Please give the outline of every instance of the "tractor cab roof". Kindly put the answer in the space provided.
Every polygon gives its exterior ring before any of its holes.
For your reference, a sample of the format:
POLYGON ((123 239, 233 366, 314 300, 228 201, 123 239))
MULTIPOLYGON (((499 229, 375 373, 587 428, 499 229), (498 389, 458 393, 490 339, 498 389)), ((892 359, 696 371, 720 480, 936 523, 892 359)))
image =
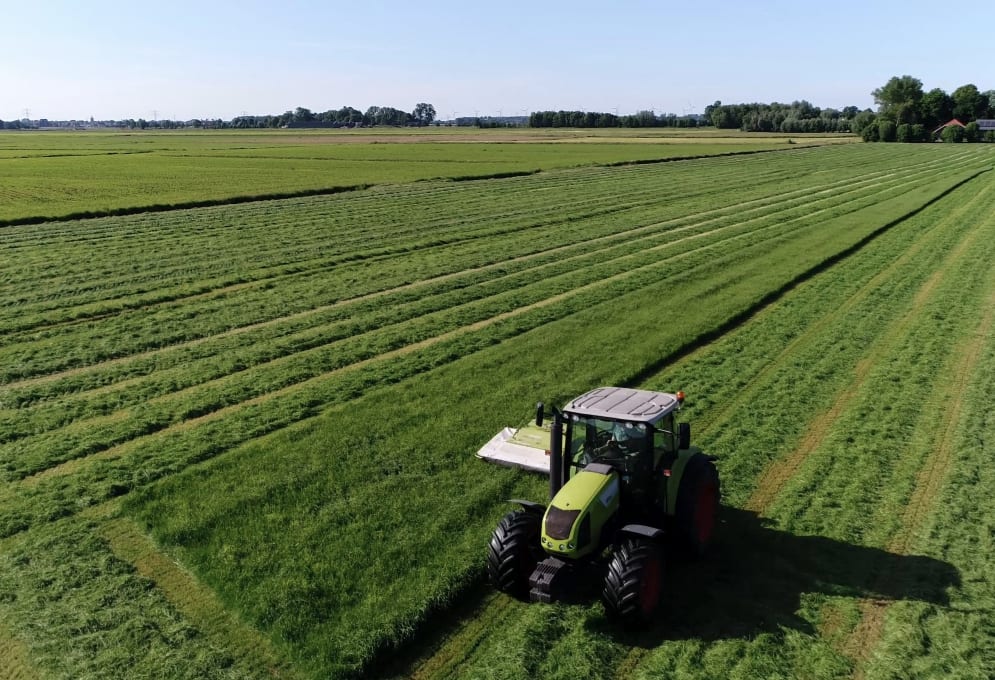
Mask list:
POLYGON ((676 395, 668 393, 617 387, 600 387, 577 397, 566 405, 564 411, 571 414, 653 424, 678 408, 680 403, 676 395))

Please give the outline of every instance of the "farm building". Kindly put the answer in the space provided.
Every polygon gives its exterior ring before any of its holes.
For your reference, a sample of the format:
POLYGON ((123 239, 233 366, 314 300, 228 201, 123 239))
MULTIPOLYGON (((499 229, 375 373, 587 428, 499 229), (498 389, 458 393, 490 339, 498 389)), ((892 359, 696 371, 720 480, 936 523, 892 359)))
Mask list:
POLYGON ((932 135, 936 136, 938 134, 942 132, 942 130, 948 127, 955 126, 963 128, 966 127, 962 122, 955 118, 939 126, 932 131, 932 135))

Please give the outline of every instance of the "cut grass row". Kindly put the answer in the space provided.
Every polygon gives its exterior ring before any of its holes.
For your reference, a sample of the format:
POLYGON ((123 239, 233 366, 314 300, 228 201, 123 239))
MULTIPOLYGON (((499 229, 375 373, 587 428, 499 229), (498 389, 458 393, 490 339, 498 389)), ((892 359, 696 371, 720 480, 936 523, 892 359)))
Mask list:
MULTIPOLYGON (((422 191, 411 189, 386 195, 374 191, 355 196, 257 204, 263 208, 233 210, 216 208, 196 211, 197 221, 156 216, 126 220, 95 220, 84 233, 64 227, 46 231, 39 227, 18 229, 4 239, 5 251, 17 256, 3 275, 10 282, 3 287, 5 304, 18 306, 20 323, 31 329, 33 314, 65 308, 76 317, 88 306, 135 296, 134 304, 145 305, 156 298, 175 299, 183 289, 171 292, 173 286, 199 286, 188 294, 203 294, 218 285, 197 278, 209 264, 219 282, 242 283, 268 276, 326 269, 359 259, 380 258, 476 241, 482 235, 507 233, 513 243, 545 225, 554 229, 587 218, 608 216, 641 207, 651 214, 666 214, 668 199, 704 196, 713 201, 717 187, 740 190, 748 186, 738 170, 723 172, 690 164, 675 169, 654 167, 630 175, 612 191, 607 181, 623 170, 585 171, 576 179, 571 173, 546 176, 534 183, 504 182, 497 196, 469 187, 449 188, 437 185, 422 191), (582 191, 592 178, 600 176, 607 182, 593 193, 582 191), (118 245, 96 237, 99 226, 109 229, 118 245), (56 273, 45 265, 55 258, 66 260, 56 273), (148 263, 142 267, 122 267, 122 260, 148 263), (17 244, 14 235, 30 234, 31 242, 17 244), (218 244, 218 238, 236 231, 239 237, 218 244), (37 279, 46 282, 43 289, 29 284, 37 279), (661 184, 661 174, 671 181, 661 184)), ((779 158, 774 172, 758 164, 757 184, 783 183, 793 164, 779 158)), ((103 311, 98 305, 93 312, 117 311, 123 307, 110 305, 103 311)))
MULTIPOLYGON (((469 351, 521 332, 604 300, 626 290, 616 282, 614 289, 599 285, 587 294, 558 299, 556 309, 550 310, 550 298, 540 298, 538 306, 525 306, 522 313, 509 316, 505 312, 470 333, 444 333, 427 345, 423 342, 410 354, 389 349, 381 362, 372 365, 362 358, 359 369, 337 381, 287 375, 279 365, 274 371, 275 391, 272 401, 265 394, 238 392, 227 397, 217 391, 208 394, 207 408, 179 400, 180 411, 168 411, 157 417, 153 404, 147 404, 123 421, 118 417, 110 417, 103 435, 98 422, 96 438, 86 435, 85 424, 71 426, 68 431, 42 435, 8 446, 7 466, 21 465, 21 471, 39 470, 52 463, 104 450, 109 446, 149 432, 166 428, 155 441, 171 440, 173 445, 182 448, 187 460, 195 460, 239 442, 234 437, 256 434, 287 422, 288 411, 302 417, 321 404, 332 403, 375 385, 402 379, 469 351), (213 439, 205 440, 205 433, 187 426, 182 421, 192 418, 211 423, 206 429, 213 439), (229 423, 222 419, 200 416, 217 410, 221 416, 243 424, 224 432, 229 423), (282 387, 289 381, 304 380, 299 390, 282 387), (246 408, 233 411, 227 406, 245 400, 246 408), (201 443, 185 447, 191 438, 201 443), (274 419, 272 410, 280 414, 274 419)), ((696 281, 710 281, 710 272, 733 262, 754 257, 750 249, 740 249, 726 257, 686 271, 681 276, 696 281)), ((625 272, 630 291, 659 279, 659 271, 625 272)), ((118 493, 135 482, 122 480, 111 484, 104 492, 118 493)), ((135 440, 139 447, 148 447, 151 441, 135 440)), ((886 202, 877 208, 886 211, 894 209, 886 202)), ((247 389, 257 390, 251 381, 244 381, 247 389)), ((764 241, 766 249, 777 241, 764 241)), ((123 452, 110 450, 113 458, 123 452)), ((127 446, 129 452, 137 446, 127 446)))
MULTIPOLYGON (((800 229, 791 237, 730 254, 712 270, 704 265, 668 279, 650 277, 616 299, 579 296, 565 314, 554 309, 564 301, 524 312, 526 324, 505 317, 462 345, 453 336, 369 368, 370 392, 354 402, 348 397, 367 388, 314 378, 299 392, 288 390, 136 440, 113 454, 62 470, 63 475, 5 487, 0 498, 7 529, 34 527, 3 545, 3 555, 28 555, 48 535, 53 553, 83 565, 117 564, 107 543, 86 541, 79 552, 66 552, 68 543, 101 528, 77 519, 42 522, 186 469, 129 500, 129 508, 244 619, 271 637, 278 652, 309 676, 362 670, 384 649, 416 635, 417 626, 479 579, 481 547, 507 496, 544 493, 541 480, 482 466, 468 455, 499 427, 519 420, 526 404, 541 396, 559 401, 598 382, 623 382, 766 298, 764 293, 793 285, 798 272, 816 271, 821 261, 925 203, 930 196, 920 186, 914 195, 825 221, 822 229, 800 229), (231 448, 330 405, 324 417, 241 449, 231 448), (627 350, 592 363, 606 345, 627 350), (213 462, 189 468, 192 463, 220 454, 213 462)), ((594 677, 609 675, 626 657, 629 641, 612 639, 593 606, 587 614, 568 608, 514 608, 502 615, 510 627, 530 635, 485 635, 463 662, 443 664, 463 676, 517 672, 516 657, 543 676, 583 667, 594 677)), ((782 328, 758 328, 754 340, 736 345, 704 362, 697 394, 691 420, 712 395, 734 394, 740 360, 750 355, 760 371, 801 327, 800 319, 784 316, 782 328)), ((58 647, 74 644, 77 629, 60 628, 54 638, 24 623, 31 614, 55 605, 38 602, 39 582, 29 572, 40 564, 5 564, 15 573, 17 600, 0 604, 10 611, 13 630, 45 668, 81 668, 78 657, 55 658, 58 647)), ((933 224, 950 206, 963 204, 985 174, 942 200, 935 210, 884 232, 857 253, 890 242, 894 260, 903 238, 937 238, 918 251, 941 257, 958 232, 933 224)), ((886 254, 825 285, 822 274, 805 284, 825 315, 839 305, 834 289, 857 290, 889 261, 886 254)), ((793 414, 833 399, 833 350, 821 345, 812 355, 825 361, 808 383, 818 394, 793 414)), ((881 306, 864 306, 844 323, 857 337, 866 318, 895 318, 887 309, 911 285, 896 287, 895 298, 864 295, 881 306)), ((195 670, 200 631, 170 644, 193 652, 186 668, 195 670)), ((91 607, 84 591, 63 596, 79 618, 91 607)), ((863 555, 829 543, 820 545, 820 556, 839 559, 863 555)), ((736 604, 719 626, 733 627, 754 600, 736 604)), ((757 650, 783 655, 782 639, 773 633, 757 650)), ((819 654, 828 668, 846 668, 846 660, 828 650, 819 654)), ((120 645, 119 658, 141 658, 140 642, 120 645)), ((788 603, 774 610, 775 620, 798 621, 788 603)), ((777 532, 759 533, 768 548, 790 539, 777 532)), ((937 194, 957 181, 953 172, 930 186, 937 194)), ((812 650, 804 634, 793 648, 797 660, 812 650)), ((714 651, 709 667, 718 667, 729 649, 714 651)), ((144 621, 166 616, 153 606, 144 621)), ((182 613, 171 595, 167 610, 182 613)), ((760 595, 774 597, 773 582, 760 595)), ((820 611, 814 599, 805 615, 820 611)), ((778 305, 791 307, 792 293, 778 305)), ((660 388, 676 389, 669 378, 660 388)), ((769 668, 785 667, 777 657, 769 668)))
MULTIPOLYGON (((259 291, 260 298, 241 288, 238 296, 215 298, 209 301, 198 301, 185 305, 180 301, 160 311, 168 315, 151 316, 148 310, 138 310, 131 315, 135 321, 129 326, 127 317, 115 317, 114 324, 100 323, 82 327, 75 325, 67 327, 60 332, 40 334, 34 333, 27 337, 32 342, 22 343, 4 353, 11 367, 8 371, 25 371, 25 359, 29 357, 37 362, 39 356, 44 357, 44 347, 51 347, 50 355, 63 364, 81 362, 93 363, 92 356, 78 356, 80 352, 90 352, 102 357, 107 350, 101 348, 100 338, 124 336, 134 338, 132 342, 142 342, 141 332, 154 333, 163 327, 177 329, 172 332, 182 332, 188 327, 211 332, 212 326, 203 324, 203 318, 191 319, 196 315, 209 318, 216 332, 227 332, 230 328, 267 322, 272 317, 267 317, 267 310, 291 307, 291 311, 314 309, 315 302, 322 303, 325 299, 313 299, 315 283, 311 282, 297 293, 288 281, 279 287, 267 286, 267 290, 259 291), (69 335, 71 339, 68 344, 75 346, 75 352, 66 351, 63 335, 69 335), (237 309, 244 309, 247 316, 240 316, 237 309), (283 296, 288 293, 291 298, 289 303, 283 296), (204 311, 196 311, 200 305, 204 311)), ((597 236, 590 242, 597 244, 607 238, 617 241, 631 237, 635 232, 656 231, 672 230, 687 231, 678 225, 694 221, 695 217, 684 217, 642 227, 623 229, 620 233, 597 236)), ((125 343, 115 343, 112 353, 125 354, 148 346, 159 347, 178 340, 177 335, 164 337, 160 334, 144 341, 146 345, 130 346, 125 343)), ((482 271, 469 271, 469 280, 448 279, 442 289, 470 286, 481 280, 482 271)), ((548 266, 548 261, 563 258, 565 247, 561 246, 539 253, 536 264, 548 266)), ((523 256, 520 260, 504 268, 499 264, 485 266, 498 273, 533 264, 523 256)), ((852 199, 848 192, 839 192, 841 196, 827 199, 820 196, 821 201, 834 201, 839 205, 848 205, 846 199, 852 199)), ((795 203, 796 215, 803 212, 805 205, 812 206, 817 205, 812 200, 802 198, 795 203)), ((788 205, 782 196, 771 201, 770 205, 777 207, 788 205)), ((41 364, 38 368, 29 370, 50 372, 53 366, 41 364)), ((715 232, 715 219, 700 220, 715 232)), ((355 272, 344 273, 347 282, 352 282, 355 272)), ((589 246, 582 242, 576 245, 576 249, 582 251, 589 246)), ((19 337, 14 333, 7 342, 13 343, 19 337)), ((8 380, 18 374, 8 372, 8 380)), ((792 214, 781 212, 781 217, 788 217, 792 214)), ((773 208, 767 208, 773 218, 773 208)), ((735 216, 729 216, 728 221, 734 220, 735 216)), ((180 336, 180 343, 187 336, 180 336)))
MULTIPOLYGON (((517 309, 525 309, 579 289, 610 286, 615 293, 645 282, 647 274, 665 280, 669 258, 661 258, 665 251, 658 245, 637 255, 625 255, 607 265, 579 267, 569 275, 542 278, 541 282, 488 297, 483 305, 460 305, 451 299, 443 299, 438 313, 419 307, 409 316, 411 323, 397 323, 392 314, 386 317, 387 326, 373 325, 380 333, 363 332, 361 317, 351 318, 337 337, 346 339, 311 349, 297 347, 297 353, 270 360, 257 370, 244 370, 214 380, 208 372, 200 402, 191 390, 179 387, 187 374, 205 380, 197 365, 186 363, 172 375, 160 365, 151 378, 170 391, 165 408, 161 394, 127 385, 127 395, 104 390, 106 418, 91 423, 81 419, 100 410, 101 399, 89 393, 45 407, 13 412, 18 420, 7 427, 7 439, 17 439, 44 428, 45 433, 5 447, 5 460, 18 462, 21 472, 32 472, 32 466, 65 459, 60 451, 80 451, 88 454, 101 445, 99 437, 83 436, 88 429, 106 429, 104 422, 117 434, 104 435, 103 446, 214 410, 362 361, 407 345, 413 345, 517 309), (109 409, 141 401, 141 409, 133 415, 111 413, 109 409), (74 421, 69 429, 54 429, 52 420, 74 421)), ((690 269, 705 277, 709 272, 697 269, 711 259, 722 263, 721 252, 704 245, 694 252, 694 259, 686 251, 673 256, 683 270, 690 269)), ((775 242, 777 234, 765 229, 745 233, 752 238, 762 233, 767 243, 775 242)), ((235 365, 247 365, 247 356, 225 355, 235 365)), ((737 257, 748 253, 750 249, 731 242, 737 257)), ((791 219, 776 222, 777 229, 788 229, 791 219)), ((486 287, 478 286, 473 290, 478 294, 486 293, 486 287)))

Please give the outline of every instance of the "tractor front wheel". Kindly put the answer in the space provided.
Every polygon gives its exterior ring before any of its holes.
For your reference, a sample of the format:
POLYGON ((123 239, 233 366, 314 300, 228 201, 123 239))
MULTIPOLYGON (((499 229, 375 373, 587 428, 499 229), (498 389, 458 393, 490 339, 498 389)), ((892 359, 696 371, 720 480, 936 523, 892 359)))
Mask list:
POLYGON ((663 550, 657 542, 648 539, 630 538, 613 551, 606 574, 602 598, 607 616, 628 628, 646 623, 652 619, 660 605, 664 571, 663 550))
POLYGON ((529 579, 541 556, 539 541, 541 514, 520 510, 508 513, 499 523, 493 532, 488 548, 487 568, 490 581, 498 590, 522 599, 528 595, 529 579))

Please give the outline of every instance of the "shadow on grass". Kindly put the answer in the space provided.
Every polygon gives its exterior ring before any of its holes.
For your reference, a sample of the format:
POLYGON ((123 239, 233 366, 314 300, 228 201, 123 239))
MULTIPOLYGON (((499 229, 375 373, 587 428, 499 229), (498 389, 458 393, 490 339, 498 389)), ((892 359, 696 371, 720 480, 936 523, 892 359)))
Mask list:
POLYGON ((602 618, 590 620, 589 627, 632 646, 653 647, 666 640, 694 638, 708 640, 751 637, 764 632, 777 634, 787 628, 815 634, 810 623, 798 615, 803 594, 820 593, 885 601, 912 600, 948 605, 947 588, 960 584, 960 573, 949 563, 923 556, 895 554, 879 549, 858 546, 818 536, 800 536, 772 528, 754 513, 723 506, 721 513, 722 529, 709 555, 697 561, 670 560, 661 613, 652 629, 636 632, 622 631, 602 618))

